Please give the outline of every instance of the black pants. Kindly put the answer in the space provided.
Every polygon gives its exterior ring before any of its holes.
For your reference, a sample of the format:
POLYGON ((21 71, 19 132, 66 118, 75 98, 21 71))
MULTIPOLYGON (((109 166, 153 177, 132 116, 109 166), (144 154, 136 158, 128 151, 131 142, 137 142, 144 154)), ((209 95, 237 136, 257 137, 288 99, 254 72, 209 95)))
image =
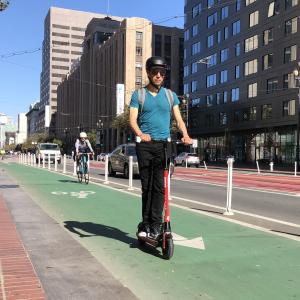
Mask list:
POLYGON ((143 222, 151 224, 156 223, 161 223, 164 204, 164 177, 163 177, 165 162, 165 157, 164 142, 142 142, 136 144, 136 149, 139 166, 139 171, 141 180, 142 190, 142 216, 143 222))

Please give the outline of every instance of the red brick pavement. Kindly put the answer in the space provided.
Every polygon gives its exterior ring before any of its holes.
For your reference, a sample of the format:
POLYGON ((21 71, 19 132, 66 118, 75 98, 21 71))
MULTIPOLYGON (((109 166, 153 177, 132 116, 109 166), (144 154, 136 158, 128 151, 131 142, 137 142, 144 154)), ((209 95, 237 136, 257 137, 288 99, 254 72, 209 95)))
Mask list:
POLYGON ((21 240, 2 196, 0 194, 0 300, 37 300, 46 299, 46 297, 39 280, 36 274, 29 258, 25 250, 21 240))

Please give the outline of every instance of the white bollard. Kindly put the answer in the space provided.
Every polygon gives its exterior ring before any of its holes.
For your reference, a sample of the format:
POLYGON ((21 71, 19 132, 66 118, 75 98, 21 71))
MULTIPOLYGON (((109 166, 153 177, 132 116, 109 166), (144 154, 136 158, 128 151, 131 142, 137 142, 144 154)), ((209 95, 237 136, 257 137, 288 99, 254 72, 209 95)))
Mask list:
POLYGON ((42 155, 43 159, 43 168, 45 168, 45 154, 42 155))
POLYGON ((108 177, 108 155, 105 155, 105 179, 104 184, 109 184, 108 177))
POLYGON ((76 176, 77 174, 77 161, 76 163, 77 159, 75 156, 75 161, 73 163, 73 175, 76 176))
POLYGON ((51 165, 50 154, 48 154, 48 170, 51 170, 51 165))
POLYGON ((33 166, 33 154, 31 154, 30 157, 30 165, 33 166))
POLYGON ((228 158, 227 162, 228 166, 227 181, 227 195, 226 210, 224 213, 224 215, 228 215, 229 216, 234 215, 234 214, 231 209, 232 197, 232 175, 233 165, 234 159, 232 158, 228 158))
POLYGON ((36 167, 36 154, 33 154, 33 166, 36 167))
POLYGON ((39 152, 38 157, 38 168, 40 168, 41 164, 40 165, 41 161, 41 155, 39 152))
POLYGON ((57 158, 58 158, 56 154, 55 153, 55 158, 54 156, 55 162, 54 161, 55 165, 54 169, 57 173, 57 158))
POLYGON ((187 168, 188 163, 187 162, 187 158, 185 161, 185 168, 187 168))
POLYGON ((273 168, 274 164, 273 162, 270 162, 270 172, 273 172, 273 168))
POLYGON ((128 190, 133 190, 133 157, 131 156, 129 156, 129 185, 128 190))
POLYGON ((294 175, 295 176, 297 176, 297 161, 295 161, 294 175))
POLYGON ((260 170, 258 161, 256 159, 257 170, 258 174, 260 174, 260 170))
POLYGON ((65 175, 66 171, 66 154, 64 154, 63 159, 63 172, 65 175))
POLYGON ((207 166, 205 161, 203 161, 205 169, 206 170, 207 170, 207 166))

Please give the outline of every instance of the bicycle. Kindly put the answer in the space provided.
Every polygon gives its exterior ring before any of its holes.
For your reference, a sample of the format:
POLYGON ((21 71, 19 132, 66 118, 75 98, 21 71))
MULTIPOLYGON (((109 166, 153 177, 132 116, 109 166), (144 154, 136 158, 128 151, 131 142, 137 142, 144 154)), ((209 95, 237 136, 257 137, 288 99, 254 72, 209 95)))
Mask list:
POLYGON ((82 183, 84 177, 84 179, 85 183, 88 184, 89 182, 89 165, 88 167, 89 155, 92 153, 79 153, 78 156, 78 167, 77 174, 79 183, 82 183))

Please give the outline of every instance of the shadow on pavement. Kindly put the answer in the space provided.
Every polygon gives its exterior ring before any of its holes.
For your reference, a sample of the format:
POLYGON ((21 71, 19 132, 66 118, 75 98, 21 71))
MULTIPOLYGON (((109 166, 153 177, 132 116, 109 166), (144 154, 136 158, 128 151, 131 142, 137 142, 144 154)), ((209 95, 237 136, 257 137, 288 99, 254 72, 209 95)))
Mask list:
POLYGON ((90 222, 68 221, 64 221, 64 227, 71 232, 76 234, 82 238, 86 237, 101 236, 117 240, 127 244, 132 248, 137 248, 142 251, 149 254, 162 258, 160 251, 155 248, 148 245, 141 246, 137 240, 127 235, 130 234, 125 232, 117 228, 101 224, 98 224, 90 222))
POLYGON ((69 180, 63 179, 65 180, 58 180, 59 182, 68 183, 78 183, 78 181, 76 180, 69 180))

